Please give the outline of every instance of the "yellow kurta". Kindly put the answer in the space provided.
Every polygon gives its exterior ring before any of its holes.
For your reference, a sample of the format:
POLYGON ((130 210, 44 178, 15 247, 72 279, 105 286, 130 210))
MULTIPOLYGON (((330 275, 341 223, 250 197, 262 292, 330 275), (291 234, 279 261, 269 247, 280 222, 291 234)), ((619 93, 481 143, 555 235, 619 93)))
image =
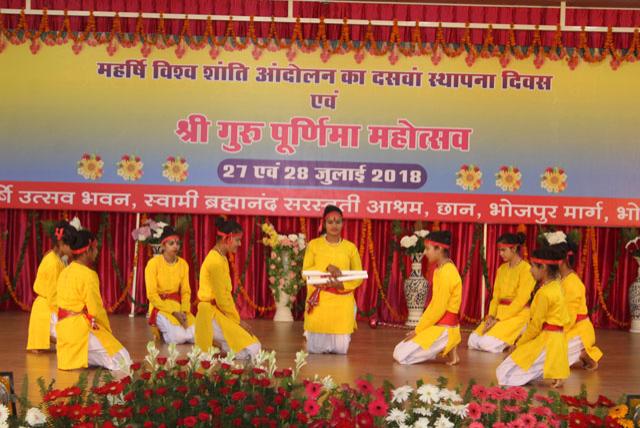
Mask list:
POLYGON ((595 333, 593 325, 588 317, 576 323, 576 317, 579 315, 588 315, 588 311, 586 303, 585 287, 583 283, 576 273, 572 272, 562 280, 562 285, 566 299, 570 322, 567 334, 567 340, 569 341, 575 337, 580 337, 586 352, 593 361, 597 362, 602 358, 603 354, 601 350, 595 346, 595 333))
POLYGON ((174 325, 180 325, 179 321, 171 314, 174 312, 183 312, 187 313, 187 320, 189 327, 195 323, 195 318, 191 313, 191 291, 189 281, 189 267, 186 261, 178 256, 176 263, 169 264, 162 255, 157 255, 149 260, 145 269, 145 281, 147 297, 149 301, 149 313, 155 308, 174 325), (160 295, 178 293, 181 295, 181 303, 171 299, 162 299, 160 295))
POLYGON ((569 377, 568 353, 568 345, 566 337, 563 331, 549 331, 543 329, 543 324, 546 323, 566 328, 570 323, 568 310, 563 290, 559 281, 555 280, 542 286, 535 295, 531 307, 531 317, 526 330, 516 344, 516 348, 511 355, 514 362, 523 370, 527 371, 542 352, 546 351, 543 373, 544 379, 565 379, 569 377))
MULTIPOLYGON (((528 304, 535 285, 535 280, 530 272, 530 265, 522 259, 514 268, 507 263, 502 264, 498 269, 494 284, 493 295, 489 309, 488 314, 496 318, 497 322, 486 334, 496 338, 508 344, 512 345, 527 324, 530 317, 530 310, 528 304), (500 300, 510 300, 511 304, 500 304, 500 300)), ((484 325, 484 320, 474 332, 482 336, 484 325)))
POLYGON ((54 251, 49 251, 43 258, 38 268, 36 278, 34 284, 34 291, 37 295, 32 306, 29 323, 27 350, 48 350, 50 347, 50 332, 51 314, 57 312, 56 297, 56 292, 58 277, 65 267, 64 264, 54 251))
POLYGON ((452 348, 458 345, 461 341, 460 329, 459 325, 454 327, 436 325, 447 312, 458 314, 460 309, 461 302, 462 286, 461 278, 455 265, 449 262, 438 268, 434 271, 433 278, 433 288, 431 301, 421 317, 415 329, 416 335, 412 340, 418 344, 424 349, 429 349, 438 338, 446 331, 448 332, 448 341, 446 346, 441 355, 446 356, 452 348))
POLYGON ((88 267, 73 261, 59 276, 58 285, 57 301, 59 308, 78 313, 85 311, 94 318, 98 328, 92 330, 88 319, 81 315, 73 315, 58 321, 56 328, 58 337, 57 342, 57 352, 58 368, 64 370, 83 368, 88 367, 88 355, 89 333, 93 333, 111 357, 123 348, 122 344, 113 336, 107 314, 102 301, 97 273, 88 267))
MULTIPOLYGON (((305 312, 304 330, 311 333, 330 334, 352 334, 357 327, 355 316, 356 304, 353 292, 345 294, 336 294, 325 291, 321 291, 318 305, 309 313, 305 312)), ((326 272, 328 266, 332 265, 343 271, 350 270, 362 270, 362 263, 356 246, 349 241, 343 239, 339 244, 331 245, 323 236, 310 241, 306 250, 303 265, 303 270, 313 270, 326 272)), ((343 282, 344 291, 353 291, 361 284, 362 280, 343 282)), ((307 285, 307 299, 315 292, 316 287, 307 285)))
POLYGON ((198 294, 199 302, 195 325, 195 344, 205 351, 209 349, 212 345, 214 333, 212 323, 213 319, 219 325, 225 340, 233 352, 237 353, 252 344, 258 343, 258 339, 243 328, 240 324, 240 316, 236 308, 232 295, 232 285, 228 259, 214 250, 210 250, 201 267, 198 294))

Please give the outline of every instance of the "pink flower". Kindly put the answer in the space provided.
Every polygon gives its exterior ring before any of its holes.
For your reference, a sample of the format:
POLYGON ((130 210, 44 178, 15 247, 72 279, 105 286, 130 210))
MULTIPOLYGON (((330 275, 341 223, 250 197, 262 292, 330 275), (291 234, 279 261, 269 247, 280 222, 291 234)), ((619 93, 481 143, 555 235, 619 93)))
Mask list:
POLYGON ((527 399, 528 395, 527 391, 523 387, 515 386, 508 389, 507 388, 506 395, 507 397, 513 400, 519 401, 523 401, 527 399))
POLYGON ((504 410, 507 412, 512 413, 518 413, 521 411, 521 407, 516 405, 512 405, 514 406, 504 406, 504 410))
POLYGON ((549 425, 543 422, 538 422, 537 424, 536 422, 535 428, 549 428, 549 425))
POLYGON ((314 382, 309 382, 307 381, 305 388, 306 394, 308 398, 315 399, 321 394, 322 386, 320 383, 314 382))
POLYGON ((356 382, 357 388, 362 392, 368 394, 372 394, 375 390, 373 386, 367 381, 366 380, 358 379, 356 382))
POLYGON ((387 412, 388 408, 388 406, 383 400, 379 399, 372 401, 368 406, 369 413, 374 416, 385 416, 387 412))
POLYGON ((275 284, 275 277, 271 276, 269 278, 269 283, 271 284, 275 284))
POLYGON ((480 400, 485 400, 487 397, 487 389, 483 386, 478 384, 474 384, 472 388, 472 393, 474 397, 480 400))
POLYGON ((531 412, 536 415, 543 417, 548 417, 552 415, 552 411, 547 407, 544 407, 540 406, 538 407, 534 407, 530 409, 531 412))
POLYGON ((492 425, 492 428, 507 428, 507 425, 505 423, 501 422, 497 422, 492 425))
POLYGON ((549 397, 539 394, 535 394, 534 397, 534 399, 542 403, 544 403, 551 404, 553 401, 553 399, 549 397))
POLYGON ((530 414, 522 414, 519 419, 522 421, 524 427, 529 428, 533 428, 537 422, 537 421, 536 417, 530 414))
POLYGON ((525 426, 521 419, 518 419, 511 422, 507 425, 510 428, 525 428, 525 426))
POLYGON ((477 422, 473 422, 467 427, 472 428, 484 428, 484 425, 482 423, 475 421, 477 422))
POLYGON ((484 414, 492 414, 494 413, 496 409, 496 405, 495 404, 486 402, 481 404, 481 412, 484 414))
POLYGON ((481 410, 481 406, 477 403, 476 402, 472 402, 468 404, 467 409, 467 413, 470 418, 474 420, 476 420, 480 418, 482 414, 481 410))
POLYGON ((505 391, 500 387, 493 387, 488 390, 489 397, 494 400, 499 401, 505 398, 505 391))
POLYGON ((318 413, 320 408, 318 404, 315 400, 311 399, 307 399, 309 400, 306 400, 303 407, 305 412, 310 416, 314 416, 318 413))

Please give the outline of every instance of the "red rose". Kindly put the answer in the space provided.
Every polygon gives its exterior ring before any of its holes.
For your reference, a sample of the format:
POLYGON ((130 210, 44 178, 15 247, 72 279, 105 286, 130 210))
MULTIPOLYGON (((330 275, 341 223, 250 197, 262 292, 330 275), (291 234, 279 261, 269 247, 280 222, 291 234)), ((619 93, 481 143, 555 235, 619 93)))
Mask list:
POLYGON ((288 420, 290 417, 290 413, 288 410, 284 409, 279 412, 279 417, 283 420, 288 420))
POLYGON ((261 374, 265 373, 265 370, 261 368, 257 367, 256 367, 254 368, 253 369, 253 373, 256 374, 261 374))
POLYGON ((282 403, 284 400, 283 396, 279 395, 275 395, 277 396, 274 398, 274 402, 278 405, 282 404, 282 403))
POLYGON ((172 402, 172 407, 178 410, 182 407, 182 400, 176 400, 172 402))
POLYGON ((178 366, 186 366, 189 362, 189 360, 187 359, 179 359, 175 361, 178 366))
POLYGON ((284 369, 283 368, 283 373, 285 377, 289 377, 292 376, 293 372, 292 369, 288 368, 284 369))
POLYGON ((145 380, 149 380, 151 376, 152 375, 148 372, 144 372, 141 376, 142 379, 145 380))
POLYGON ((256 378, 250 378, 249 381, 250 384, 256 386, 260 384, 261 383, 260 379, 256 378))
POLYGON ((301 407, 301 405, 299 401, 295 399, 294 399, 290 401, 290 406, 292 410, 296 410, 301 407))
POLYGON ((211 366, 211 362, 207 360, 202 360, 200 363, 201 367, 206 370, 207 368, 208 370, 211 366))
POLYGON ((264 410, 265 414, 269 415, 275 413, 275 408, 272 406, 266 406, 264 410))
POLYGON ((240 391, 233 393, 232 396, 231 395, 232 401, 237 401, 244 400, 247 396, 247 394, 243 391, 240 391))
POLYGON ((110 421, 105 421, 102 426, 102 428, 115 428, 115 425, 110 421))
POLYGON ((238 426, 238 427, 242 425, 242 419, 240 418, 235 418, 232 422, 234 426, 238 426))
POLYGON ((257 406, 252 404, 248 404, 244 406, 244 409, 246 413, 253 413, 257 408, 257 406))
POLYGON ((198 419, 194 416, 189 416, 183 419, 183 425, 187 426, 188 427, 193 427, 198 423, 198 419))
POLYGON ((199 379, 203 379, 204 377, 204 375, 202 373, 196 372, 193 374, 194 378, 199 379))
POLYGON ((185 380, 187 376, 187 373, 183 371, 179 371, 178 373, 177 371, 177 377, 180 379, 185 380))
POLYGON ((149 421, 145 421, 143 425, 144 428, 152 428, 154 426, 153 422, 149 421))
POLYGON ((166 412, 167 408, 165 406, 161 406, 157 408, 156 407, 155 412, 157 414, 164 414, 166 412))
POLYGON ((307 416, 303 413, 297 413, 296 416, 296 418, 300 423, 305 424, 309 421, 308 420, 307 416))
POLYGON ((140 415, 144 415, 147 414, 150 408, 148 405, 144 405, 146 406, 141 407, 138 412, 140 415))
POLYGON ((234 369, 230 372, 235 375, 240 375, 244 373, 244 370, 242 369, 234 369))
POLYGON ((231 405, 224 409, 224 413, 228 415, 230 415, 234 413, 235 411, 235 406, 231 405))
POLYGON ((237 383, 237 379, 233 378, 235 379, 227 379, 225 382, 225 384, 229 386, 233 386, 237 383))
POLYGON ((176 389, 177 392, 185 395, 188 390, 187 386, 183 385, 179 385, 176 389))
POLYGON ((160 365, 164 365, 167 361, 167 357, 164 357, 160 356, 156 358, 156 362, 160 365))
POLYGON ((284 372, 281 370, 275 370, 274 373, 274 377, 276 378, 280 378, 284 377, 284 372))
POLYGON ((162 370, 156 373, 156 378, 158 379, 162 379, 166 378, 166 371, 162 370))
POLYGON ((144 397, 147 399, 151 398, 153 395, 153 390, 151 389, 145 389, 143 393, 144 397))
POLYGON ((271 383, 270 379, 266 378, 263 378, 261 381, 261 385, 264 387, 268 387, 271 383))
POLYGON ((189 400, 189 404, 194 407, 198 405, 200 402, 198 398, 196 397, 194 397, 189 400))
POLYGON ((225 363, 221 363, 221 368, 225 370, 227 370, 231 368, 231 366, 229 364, 225 363))
POLYGON ((209 414, 202 412, 201 411, 198 415, 198 418, 199 420, 204 422, 209 420, 210 417, 209 414))

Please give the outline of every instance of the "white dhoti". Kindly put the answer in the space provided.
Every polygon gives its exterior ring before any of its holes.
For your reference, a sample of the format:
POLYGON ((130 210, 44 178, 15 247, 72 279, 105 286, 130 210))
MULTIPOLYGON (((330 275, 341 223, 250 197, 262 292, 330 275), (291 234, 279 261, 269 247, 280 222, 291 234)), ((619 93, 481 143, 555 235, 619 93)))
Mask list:
POLYGON ((468 340, 468 347, 471 349, 478 350, 491 353, 501 353, 508 345, 507 343, 499 339, 494 337, 487 334, 481 336, 475 333, 471 333, 468 340))
MULTIPOLYGON (((212 324, 214 333, 213 341, 217 344, 221 346, 220 347, 223 351, 228 353, 231 350, 224 336, 220 327, 215 320, 212 320, 212 324)), ((236 359, 252 359, 260 352, 261 348, 261 344, 258 342, 250 345, 236 353, 236 359)))
POLYGON ((351 338, 351 334, 332 334, 314 333, 305 331, 304 335, 307 340, 307 352, 317 354, 327 353, 342 354, 347 354, 351 338))
POLYGON ((507 357, 498 367, 496 370, 496 375, 499 385, 510 386, 521 386, 543 377, 544 367, 546 352, 542 351, 531 366, 526 372, 516 364, 511 357, 507 357))
POLYGON ((56 325, 58 321, 58 317, 56 312, 51 314, 50 327, 50 336, 55 339, 57 339, 56 325))
POLYGON ((568 353, 569 365, 570 367, 579 361, 582 351, 585 349, 580 336, 573 337, 568 343, 568 353))
POLYGON ((88 355, 88 365, 94 367, 99 366, 114 371, 120 370, 121 364, 127 367, 131 365, 132 361, 128 352, 124 347, 111 357, 106 350, 94 334, 90 332, 89 336, 88 355))
POLYGON ((189 343, 193 344, 195 339, 195 324, 186 329, 180 325, 173 325, 162 313, 158 313, 156 320, 156 324, 163 337, 164 342, 168 344, 172 343, 179 344, 189 343))
POLYGON ((424 349, 417 343, 412 340, 399 342, 396 346, 393 353, 393 357, 398 363, 407 365, 435 359, 445 348, 448 342, 448 331, 445 330, 436 340, 429 349, 424 349))

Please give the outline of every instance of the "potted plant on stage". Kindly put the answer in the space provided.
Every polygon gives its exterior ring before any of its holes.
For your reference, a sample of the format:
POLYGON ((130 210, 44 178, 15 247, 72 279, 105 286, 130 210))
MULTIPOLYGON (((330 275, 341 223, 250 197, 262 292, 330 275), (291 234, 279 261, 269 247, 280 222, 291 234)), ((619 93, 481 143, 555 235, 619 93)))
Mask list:
MULTIPOLYGON (((144 222, 142 226, 132 231, 132 236, 134 240, 149 245, 152 250, 153 255, 157 255, 161 253, 161 245, 160 238, 162 235, 164 228, 169 225, 169 221, 168 217, 158 217, 155 219, 149 219, 144 222)), ((179 235, 183 235, 188 226, 189 219, 185 216, 181 216, 176 219, 176 223, 174 229, 179 235)))
POLYGON ((410 257, 412 262, 410 276, 404 280, 404 289, 408 312, 408 317, 405 325, 412 327, 416 326, 423 312, 428 290, 428 282, 424 277, 422 273, 422 259, 424 255, 424 240, 429 232, 421 229, 414 232, 410 235, 403 236, 400 241, 400 245, 404 253, 410 257))
POLYGON ((276 310, 273 321, 294 321, 291 309, 298 292, 305 283, 301 275, 306 244, 306 238, 304 234, 279 235, 271 223, 263 223, 262 230, 266 236, 262 239, 263 244, 271 249, 268 253, 267 259, 268 273, 268 284, 273 294, 276 306, 276 310))
POLYGON ((623 234, 627 241, 625 248, 626 248, 639 265, 638 271, 638 275, 634 282, 630 285, 629 292, 629 302, 631 321, 630 332, 636 333, 640 333, 640 236, 637 229, 624 229, 623 234))

